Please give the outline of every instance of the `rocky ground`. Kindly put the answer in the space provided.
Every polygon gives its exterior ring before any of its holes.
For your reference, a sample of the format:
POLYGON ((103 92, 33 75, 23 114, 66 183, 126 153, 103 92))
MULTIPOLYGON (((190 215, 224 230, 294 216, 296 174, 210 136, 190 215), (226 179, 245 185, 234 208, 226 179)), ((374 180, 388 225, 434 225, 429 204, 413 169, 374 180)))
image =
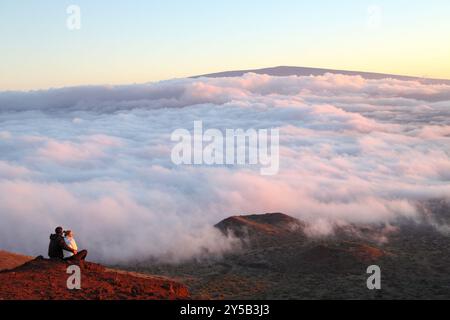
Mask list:
MULTIPOLYGON (((65 262, 48 260, 39 257, 13 269, 0 271, 0 300, 134 300, 189 299, 190 295, 186 286, 166 278, 135 274, 128 272, 107 269, 100 265, 86 262, 81 268, 81 280, 82 290, 67 290, 66 280, 70 276, 66 272, 69 265, 65 262)), ((0 261, 4 261, 2 255, 0 255, 0 261)), ((12 254, 2 253, 7 257, 12 254)))
POLYGON ((33 257, 17 254, 1 250, 0 251, 0 271, 5 270, 12 269, 32 260, 33 260, 33 257))

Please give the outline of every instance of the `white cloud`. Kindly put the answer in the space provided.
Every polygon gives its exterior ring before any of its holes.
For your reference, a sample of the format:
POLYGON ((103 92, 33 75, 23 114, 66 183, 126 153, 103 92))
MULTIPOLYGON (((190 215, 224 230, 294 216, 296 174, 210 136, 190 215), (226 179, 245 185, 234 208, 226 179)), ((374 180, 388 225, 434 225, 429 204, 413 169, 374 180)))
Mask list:
POLYGON ((131 86, 67 88, 33 92, 5 92, 0 94, 0 248, 32 254, 45 254, 48 234, 58 224, 75 230, 81 246, 89 248, 94 258, 112 261, 151 256, 180 259, 199 255, 206 249, 219 254, 235 245, 210 226, 233 214, 282 212, 317 223, 316 230, 328 230, 326 221, 387 222, 403 216, 413 217, 417 214, 415 202, 433 198, 450 198, 450 86, 395 80, 367 80, 363 78, 329 74, 315 77, 276 77, 248 74, 240 78, 186 79, 131 86), (260 177, 259 168, 237 167, 176 167, 170 161, 172 131, 179 128, 192 129, 195 120, 202 120, 205 128, 280 128, 280 173, 273 177, 260 177))

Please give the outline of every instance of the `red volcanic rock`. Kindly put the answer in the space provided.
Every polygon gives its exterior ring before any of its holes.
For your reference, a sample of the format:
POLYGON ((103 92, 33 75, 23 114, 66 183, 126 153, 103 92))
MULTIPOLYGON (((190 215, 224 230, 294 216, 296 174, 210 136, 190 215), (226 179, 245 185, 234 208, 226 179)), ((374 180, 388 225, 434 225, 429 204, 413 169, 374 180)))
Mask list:
POLYGON ((365 262, 373 262, 378 260, 386 255, 386 252, 378 248, 363 244, 354 247, 350 249, 351 253, 360 261, 365 262))
POLYGON ((4 251, 0 250, 0 271, 5 270, 12 269, 25 263, 33 259, 33 257, 21 255, 4 251))
POLYGON ((81 290, 68 290, 66 283, 69 276, 66 271, 69 264, 63 261, 48 260, 39 257, 14 269, 0 272, 0 300, 130 300, 189 299, 189 293, 187 287, 179 283, 167 279, 121 271, 107 269, 101 265, 87 262, 81 267, 81 290))
POLYGON ((304 224, 298 220, 282 213, 268 213, 270 214, 258 215, 238 216, 234 216, 226 219, 217 224, 215 227, 226 233, 231 232, 240 237, 250 234, 271 235, 280 235, 304 229, 304 224))

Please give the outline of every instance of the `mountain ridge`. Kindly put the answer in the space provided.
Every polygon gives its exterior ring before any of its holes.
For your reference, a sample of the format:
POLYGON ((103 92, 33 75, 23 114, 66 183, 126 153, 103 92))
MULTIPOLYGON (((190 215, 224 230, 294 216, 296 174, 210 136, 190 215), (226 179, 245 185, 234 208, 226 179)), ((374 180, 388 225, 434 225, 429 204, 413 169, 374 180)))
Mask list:
POLYGON ((282 213, 266 213, 268 214, 256 215, 249 215, 233 216, 223 220, 214 226, 226 234, 230 232, 239 237, 245 236, 246 234, 255 233, 273 235, 280 235, 284 233, 288 233, 305 229, 305 224, 299 220, 282 213))
POLYGON ((242 76, 247 73, 264 74, 274 76, 319 76, 327 73, 338 74, 353 76, 361 76, 366 79, 376 80, 389 78, 406 81, 418 81, 424 84, 443 84, 450 85, 450 79, 441 79, 420 77, 400 75, 382 73, 357 71, 343 70, 320 68, 285 66, 279 66, 275 67, 263 68, 257 69, 239 70, 235 70, 205 74, 189 77, 192 78, 203 78, 238 77, 242 76))

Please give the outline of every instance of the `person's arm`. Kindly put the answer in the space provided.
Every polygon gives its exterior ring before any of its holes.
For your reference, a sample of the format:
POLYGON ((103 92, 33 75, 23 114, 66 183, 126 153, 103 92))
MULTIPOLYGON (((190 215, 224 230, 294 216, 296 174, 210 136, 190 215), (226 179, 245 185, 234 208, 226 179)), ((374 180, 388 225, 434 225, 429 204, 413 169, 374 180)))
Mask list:
POLYGON ((62 249, 68 251, 72 252, 72 253, 76 254, 76 251, 72 248, 68 246, 63 238, 62 238, 59 243, 62 249))

